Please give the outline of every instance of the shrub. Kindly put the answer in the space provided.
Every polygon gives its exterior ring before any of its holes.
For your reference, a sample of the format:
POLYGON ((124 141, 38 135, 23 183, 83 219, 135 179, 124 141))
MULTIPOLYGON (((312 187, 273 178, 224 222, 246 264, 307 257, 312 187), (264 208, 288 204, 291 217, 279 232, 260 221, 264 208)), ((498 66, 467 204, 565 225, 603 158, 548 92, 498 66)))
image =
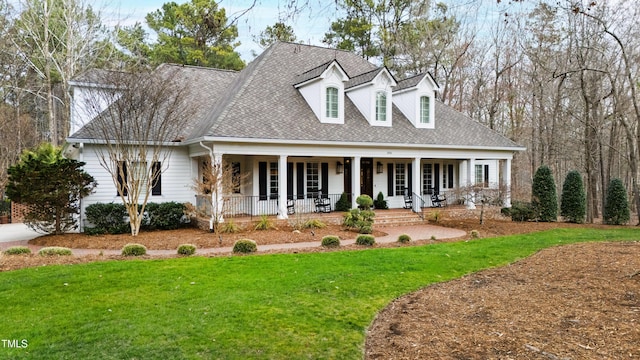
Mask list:
POLYGON ((196 250, 196 246, 191 244, 183 244, 178 247, 177 252, 178 255, 184 255, 189 256, 195 254, 196 250))
POLYGON ((340 245, 340 240, 338 236, 330 235, 328 235, 323 237, 321 242, 321 246, 326 247, 339 247, 340 245))
POLYGON ((513 202, 511 209, 509 211, 512 221, 520 222, 529 221, 535 219, 535 213, 530 203, 522 202, 513 202))
POLYGON ((272 222, 268 219, 267 215, 262 215, 260 220, 255 227, 255 230, 264 230, 275 229, 275 227, 272 222))
POLYGON ((558 208, 556 188, 554 180, 550 169, 545 164, 539 167, 534 176, 532 186, 532 202, 531 204, 537 219, 542 222, 553 222, 557 221, 557 214, 558 208))
POLYGON ((147 203, 145 210, 145 216, 147 217, 144 228, 148 230, 170 230, 179 228, 183 225, 186 207, 184 204, 176 202, 165 202, 163 203, 147 203))
POLYGON ((616 178, 611 180, 607 189, 606 198, 603 213, 603 223, 610 225, 619 225, 627 223, 630 219, 630 213, 626 190, 621 180, 616 178))
POLYGON ((361 210, 370 210, 373 205, 373 200, 369 195, 363 194, 356 198, 356 202, 361 210))
POLYGON ((257 245, 255 241, 248 239, 240 239, 234 243, 233 249, 233 253, 249 253, 256 252, 257 250, 257 245))
POLYGON ((565 179, 562 190, 560 210, 560 215, 569 222, 576 223, 583 223, 586 215, 586 197, 582 177, 579 172, 574 170, 568 173, 565 179))
POLYGON ((432 219, 436 224, 441 219, 441 215, 440 211, 434 211, 432 214, 432 219))
POLYGON ((400 234, 397 241, 401 243, 407 243, 411 241, 411 237, 407 234, 400 234))
POLYGON ((121 234, 130 231, 130 225, 124 221, 128 215, 125 206, 122 204, 108 203, 97 203, 87 206, 85 213, 87 221, 91 223, 94 227, 86 227, 84 231, 89 235, 108 234, 121 234))
POLYGON ((374 236, 370 235, 363 234, 359 235, 358 236, 355 243, 358 245, 371 246, 375 244, 375 240, 374 236))
POLYGON ((374 200, 374 205, 375 209, 388 209, 387 201, 384 198, 384 196, 382 192, 379 192, 377 196, 376 200, 374 200))
POLYGON ((323 222, 317 219, 312 219, 305 222, 304 225, 305 228, 316 229, 321 229, 326 227, 327 225, 323 222))
POLYGON ((41 249, 38 253, 39 255, 44 256, 68 256, 72 255, 72 253, 71 249, 63 247, 57 247, 53 246, 55 247, 45 247, 41 249))
POLYGON ((129 243, 131 244, 126 244, 122 249, 122 255, 125 256, 141 256, 146 254, 147 250, 147 249, 144 245, 135 243, 129 243))
POLYGON ((240 227, 232 220, 227 221, 223 222, 225 223, 218 224, 219 228, 219 232, 224 233, 228 233, 228 234, 232 233, 236 233, 240 231, 240 227))
POLYGON ((335 205, 335 210, 338 211, 345 212, 350 210, 351 208, 351 204, 346 193, 344 191, 335 205))
POLYGON ((343 218, 343 225, 350 229, 357 229, 361 233, 371 233, 372 231, 373 219, 375 215, 374 211, 368 210, 362 210, 355 208, 346 213, 343 218))
POLYGON ((14 246, 7 248, 4 252, 4 254, 9 255, 14 255, 29 254, 33 253, 29 250, 31 249, 25 246, 14 246))
POLYGON ((433 241, 437 240, 436 236, 434 235, 433 235, 429 238, 433 241))
POLYGON ((471 238, 475 239, 479 238, 479 232, 477 230, 473 230, 470 232, 471 238))

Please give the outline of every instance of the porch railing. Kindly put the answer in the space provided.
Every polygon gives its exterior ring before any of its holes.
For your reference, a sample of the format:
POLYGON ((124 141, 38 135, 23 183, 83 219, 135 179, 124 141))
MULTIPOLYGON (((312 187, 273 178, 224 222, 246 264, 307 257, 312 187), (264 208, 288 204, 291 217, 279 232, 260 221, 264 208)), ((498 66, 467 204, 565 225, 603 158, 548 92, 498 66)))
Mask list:
POLYGON ((411 210, 415 213, 423 220, 425 219, 424 212, 424 210, 426 206, 426 202, 421 196, 414 192, 412 194, 412 201, 414 205, 411 210), (417 210, 415 204, 417 204, 419 210, 417 210))
MULTIPOLYGON (((232 218, 239 217, 258 217, 264 215, 278 215, 279 207, 279 199, 275 198, 260 196, 238 196, 231 195, 223 197, 223 216, 232 218)), ((316 202, 316 197, 305 197, 299 199, 295 197, 288 200, 288 205, 284 208, 288 210, 289 216, 293 213, 312 213, 317 211, 316 202)), ((210 198, 203 196, 196 196, 196 205, 198 212, 202 215, 210 216, 212 212, 210 198)), ((329 202, 331 211, 335 211, 335 205, 340 198, 341 194, 324 194, 320 197, 329 202)))

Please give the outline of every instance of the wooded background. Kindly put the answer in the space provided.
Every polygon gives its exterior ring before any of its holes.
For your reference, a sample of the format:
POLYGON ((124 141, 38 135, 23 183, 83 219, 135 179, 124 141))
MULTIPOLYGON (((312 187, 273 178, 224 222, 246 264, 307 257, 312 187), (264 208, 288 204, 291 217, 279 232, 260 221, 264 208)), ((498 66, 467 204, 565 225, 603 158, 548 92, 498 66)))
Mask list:
MULTIPOLYGON (((587 222, 600 217, 607 185, 612 178, 620 178, 626 186, 635 211, 640 213, 640 198, 638 190, 640 146, 640 107, 638 95, 640 54, 640 9, 635 1, 623 0, 603 2, 559 0, 536 1, 456 0, 439 2, 419 0, 338 0, 330 5, 333 18, 324 35, 323 45, 355 52, 378 64, 386 65, 398 79, 429 70, 440 86, 438 99, 526 147, 528 151, 515 154, 512 173, 513 199, 529 201, 533 173, 543 163, 551 168, 559 191, 567 173, 574 169, 582 173, 587 193, 587 222), (485 12, 489 2, 499 11, 485 12)), ((152 68, 165 62, 240 70, 246 65, 236 50, 239 44, 237 24, 247 12, 227 16, 225 9, 212 0, 192 0, 182 4, 168 3, 146 16, 145 21, 131 26, 105 25, 104 9, 96 9, 83 0, 0 0, 0 96, 0 195, 6 181, 6 169, 17 160, 21 151, 45 141, 60 145, 69 132, 69 81, 87 69, 97 68, 133 71, 152 68)), ((299 41, 290 25, 304 8, 322 7, 325 15, 327 5, 303 0, 281 1, 282 16, 254 37, 254 41, 264 48, 276 40, 299 41)))

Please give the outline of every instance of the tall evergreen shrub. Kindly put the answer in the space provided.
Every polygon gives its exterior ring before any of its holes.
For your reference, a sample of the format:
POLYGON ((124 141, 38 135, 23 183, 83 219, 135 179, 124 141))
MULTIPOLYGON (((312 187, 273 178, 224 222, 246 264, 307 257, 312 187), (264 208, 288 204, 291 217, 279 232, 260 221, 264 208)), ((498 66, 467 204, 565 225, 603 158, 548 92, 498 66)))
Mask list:
POLYGON ((605 204, 603 214, 603 220, 605 224, 614 225, 619 225, 627 223, 630 219, 629 203, 628 202, 626 190, 621 180, 617 178, 615 178, 610 181, 607 191, 605 204))
POLYGON ((566 177, 563 186, 561 198, 560 214, 567 222, 578 223, 582 223, 585 221, 586 211, 586 197, 582 177, 579 172, 574 170, 569 172, 566 177))
POLYGON ((557 221, 557 216, 558 208, 556 186, 550 169, 546 165, 542 165, 536 172, 533 179, 532 190, 532 206, 539 221, 544 222, 552 222, 557 221))

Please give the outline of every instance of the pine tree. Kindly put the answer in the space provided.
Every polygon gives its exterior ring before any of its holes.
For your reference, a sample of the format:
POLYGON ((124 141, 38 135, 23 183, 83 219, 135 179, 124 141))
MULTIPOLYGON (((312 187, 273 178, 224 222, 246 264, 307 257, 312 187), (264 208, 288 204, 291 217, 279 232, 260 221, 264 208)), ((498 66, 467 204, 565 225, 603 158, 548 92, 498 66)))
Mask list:
POLYGON ((546 165, 542 165, 536 172, 533 179, 532 190, 532 205, 535 213, 539 221, 546 222, 552 222, 557 221, 557 214, 558 208, 556 186, 550 169, 546 165))
POLYGON ((617 178, 615 178, 610 181, 607 191, 605 204, 603 214, 603 220, 605 224, 614 225, 619 225, 627 223, 630 219, 630 213, 626 190, 621 180, 617 178))
POLYGON ((585 221, 586 211, 586 197, 582 177, 579 172, 574 170, 569 172, 566 177, 563 185, 560 209, 560 215, 566 219, 566 221, 574 223, 582 223, 585 221))

